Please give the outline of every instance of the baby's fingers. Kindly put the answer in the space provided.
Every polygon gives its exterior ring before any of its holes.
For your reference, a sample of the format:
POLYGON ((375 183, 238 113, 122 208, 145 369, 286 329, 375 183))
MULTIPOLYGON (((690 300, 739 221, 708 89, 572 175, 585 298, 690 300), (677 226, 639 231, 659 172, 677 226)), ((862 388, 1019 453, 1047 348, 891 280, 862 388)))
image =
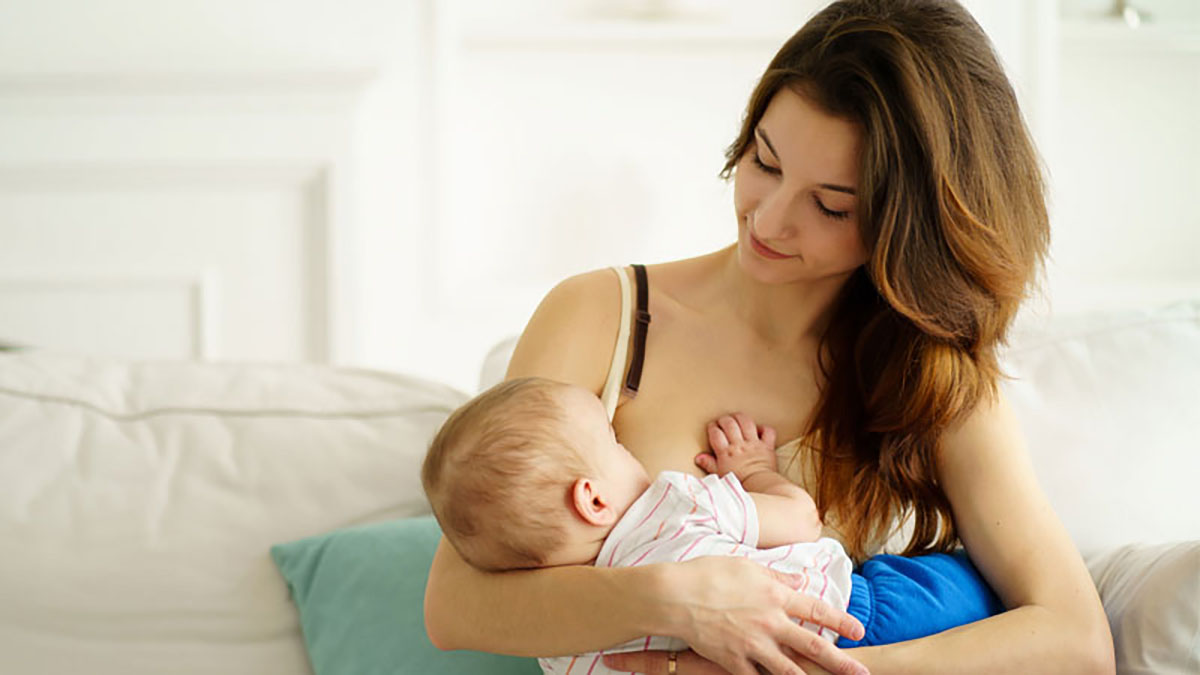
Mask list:
POLYGON ((776 430, 770 426, 761 425, 758 427, 759 435, 764 444, 775 449, 777 437, 776 430))
POLYGON ((718 426, 716 422, 710 422, 707 427, 708 438, 710 446, 714 452, 721 453, 728 453, 730 446, 730 442, 728 437, 722 429, 718 426))
POLYGON ((717 464, 716 459, 712 453, 700 453, 695 458, 696 465, 709 474, 717 472, 717 464))
POLYGON ((739 422, 732 416, 725 415, 715 420, 731 444, 739 444, 743 442, 744 436, 739 422))
POLYGON ((752 441, 759 438, 758 428, 752 417, 745 413, 739 412, 735 412, 732 416, 737 425, 742 436, 745 440, 752 441))

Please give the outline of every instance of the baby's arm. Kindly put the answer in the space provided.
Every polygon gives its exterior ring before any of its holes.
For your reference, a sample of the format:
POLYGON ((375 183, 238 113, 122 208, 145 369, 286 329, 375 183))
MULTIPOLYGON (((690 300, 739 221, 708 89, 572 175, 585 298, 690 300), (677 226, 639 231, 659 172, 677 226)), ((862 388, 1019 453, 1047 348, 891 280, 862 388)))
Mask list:
POLYGON ((776 434, 772 427, 764 427, 760 430, 749 416, 743 413, 734 413, 710 422, 707 430, 712 453, 698 455, 695 462, 707 472, 722 475, 732 472, 740 481, 755 503, 758 512, 760 548, 815 541, 820 537, 822 526, 815 502, 809 493, 778 474, 775 447, 776 434))

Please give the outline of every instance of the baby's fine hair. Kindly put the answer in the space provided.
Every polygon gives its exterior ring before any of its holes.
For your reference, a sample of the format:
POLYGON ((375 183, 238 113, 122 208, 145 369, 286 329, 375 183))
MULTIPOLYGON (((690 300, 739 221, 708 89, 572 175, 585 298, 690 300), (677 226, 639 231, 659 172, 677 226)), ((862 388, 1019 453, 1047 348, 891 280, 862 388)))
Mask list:
POLYGON ((573 481, 588 474, 588 467, 568 429, 561 399, 567 385, 547 379, 530 377, 507 380, 485 391, 452 413, 433 439, 422 468, 422 484, 445 537, 467 562, 480 569, 492 571, 545 566, 548 555, 565 540, 565 525, 569 516, 567 500, 573 481))

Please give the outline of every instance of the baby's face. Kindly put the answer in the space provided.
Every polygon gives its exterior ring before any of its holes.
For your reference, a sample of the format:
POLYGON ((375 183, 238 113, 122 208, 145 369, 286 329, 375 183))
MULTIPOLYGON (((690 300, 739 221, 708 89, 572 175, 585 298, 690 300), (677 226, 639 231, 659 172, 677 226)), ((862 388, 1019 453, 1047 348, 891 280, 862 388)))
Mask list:
POLYGON ((573 435, 587 461, 617 490, 629 497, 629 504, 648 487, 650 482, 648 474, 640 462, 617 440, 603 404, 597 396, 580 387, 571 385, 566 388, 560 402, 565 410, 569 431, 573 435))

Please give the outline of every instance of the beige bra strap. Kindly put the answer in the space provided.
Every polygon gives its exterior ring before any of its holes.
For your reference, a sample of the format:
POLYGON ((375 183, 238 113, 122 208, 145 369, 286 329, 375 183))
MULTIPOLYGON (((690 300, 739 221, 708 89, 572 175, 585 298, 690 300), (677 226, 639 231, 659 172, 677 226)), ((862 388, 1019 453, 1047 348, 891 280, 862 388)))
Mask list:
POLYGON ((620 395, 622 378, 624 374, 627 359, 631 324, 631 310, 633 303, 631 284, 623 267, 612 267, 620 282, 621 294, 620 323, 609 371, 601 396, 601 400, 604 404, 610 423, 613 418, 620 395))

